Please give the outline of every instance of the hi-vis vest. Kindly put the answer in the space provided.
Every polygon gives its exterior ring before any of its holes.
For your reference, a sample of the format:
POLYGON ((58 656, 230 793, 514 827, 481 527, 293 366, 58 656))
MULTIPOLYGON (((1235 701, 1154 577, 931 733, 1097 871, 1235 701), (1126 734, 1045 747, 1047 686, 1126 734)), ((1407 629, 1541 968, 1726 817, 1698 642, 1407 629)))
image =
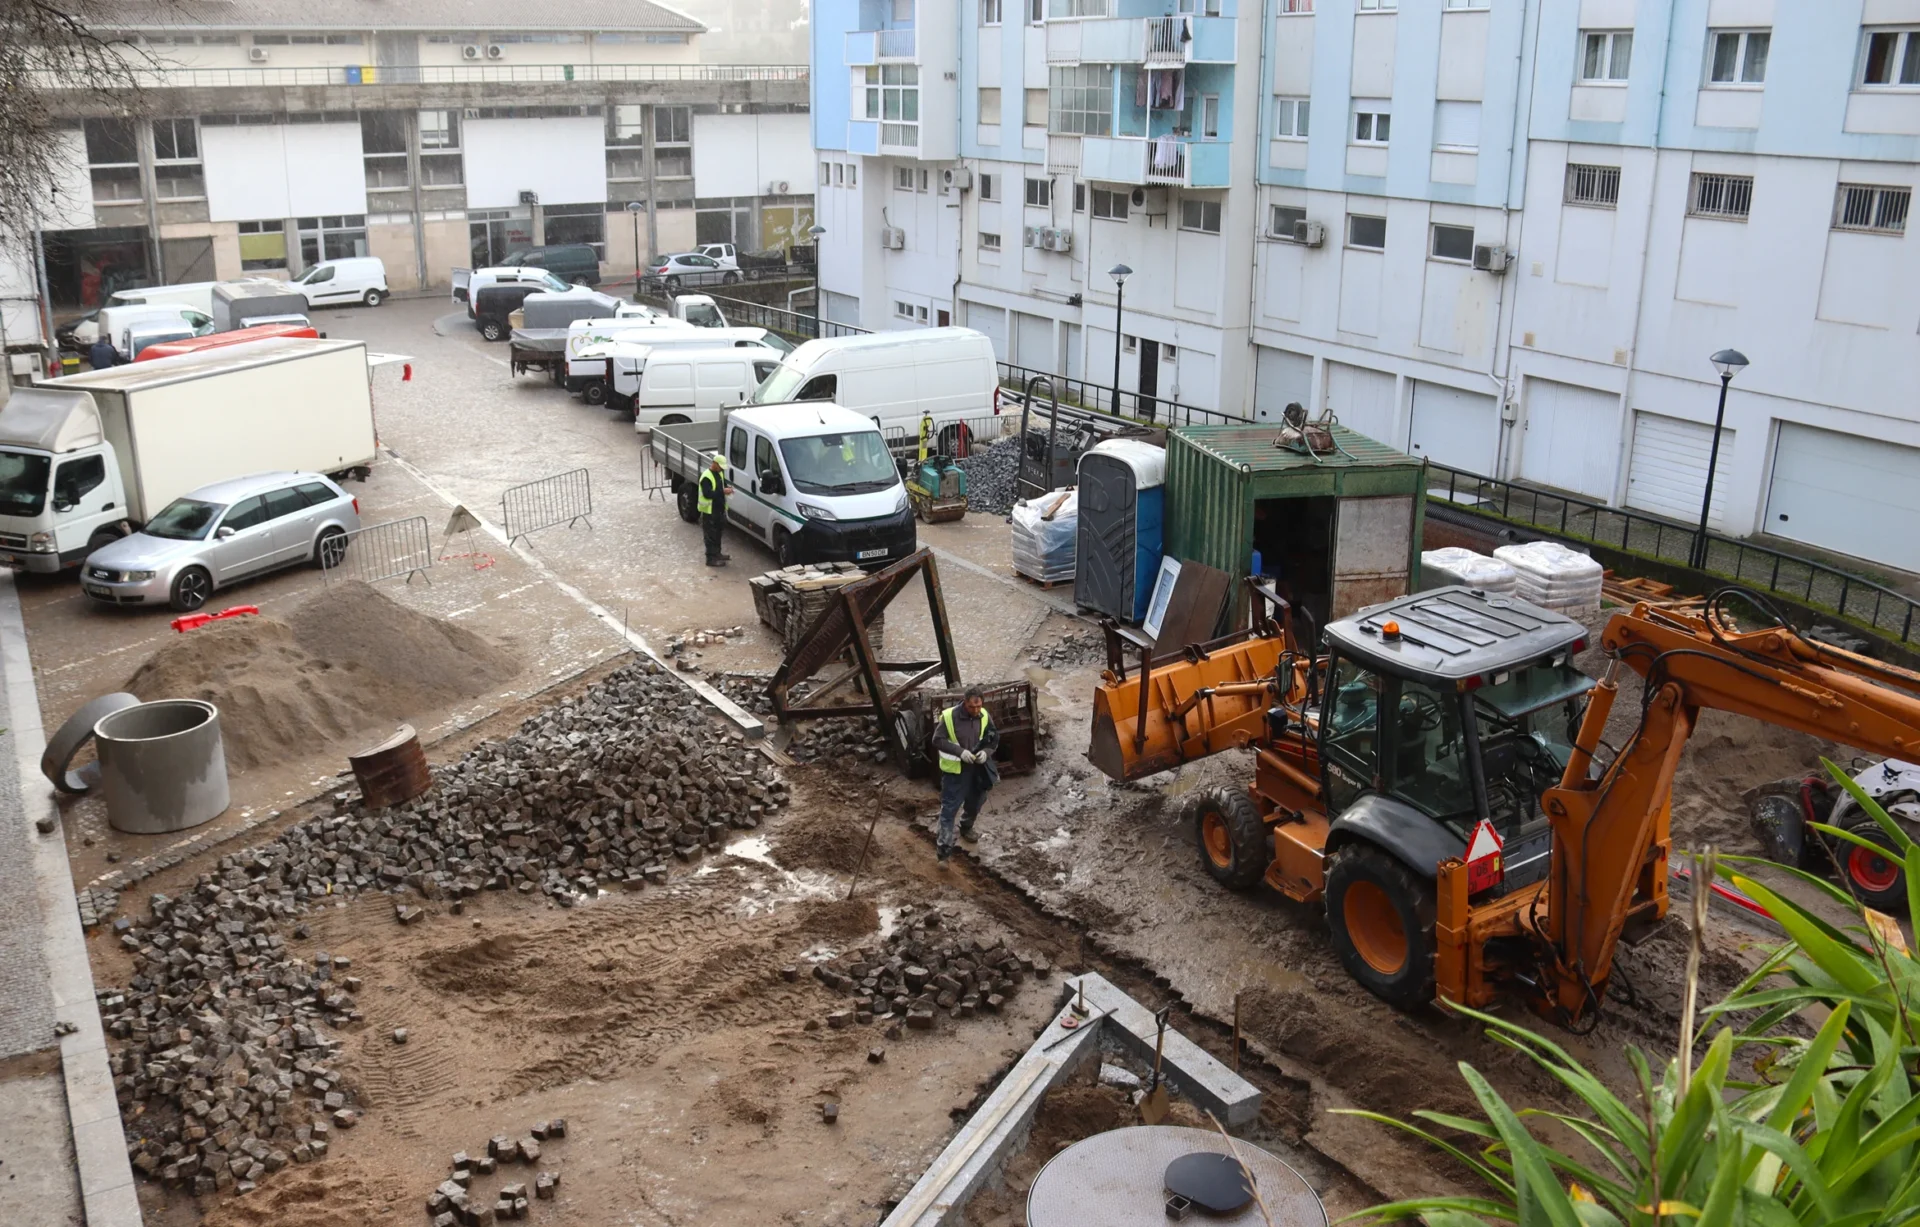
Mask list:
MULTIPOLYGON (((964 766, 957 754, 941 750, 938 754, 940 771, 950 774, 959 774, 964 766)), ((959 709, 957 705, 944 710, 941 719, 944 725, 947 741, 953 744, 958 744, 954 721, 955 712, 959 709)), ((983 740, 989 724, 989 716, 987 710, 983 707, 980 713, 979 739, 983 740)))
POLYGON ((702 471, 698 484, 698 491, 696 505, 699 515, 709 515, 713 511, 712 494, 720 487, 721 479, 713 469, 709 468, 702 471))

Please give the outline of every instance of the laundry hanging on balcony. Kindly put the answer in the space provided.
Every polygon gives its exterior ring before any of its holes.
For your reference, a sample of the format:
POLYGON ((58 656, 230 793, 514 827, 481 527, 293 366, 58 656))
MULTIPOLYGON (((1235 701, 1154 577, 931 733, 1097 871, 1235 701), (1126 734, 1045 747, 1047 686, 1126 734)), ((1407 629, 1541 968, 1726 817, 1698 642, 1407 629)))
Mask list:
POLYGON ((1163 134, 1155 139, 1152 160, 1152 169, 1156 171, 1173 171, 1179 168, 1180 150, 1177 142, 1171 134, 1163 134))
POLYGON ((1150 69, 1144 74, 1143 86, 1136 85, 1136 104, 1158 110, 1184 110, 1184 69, 1150 69))

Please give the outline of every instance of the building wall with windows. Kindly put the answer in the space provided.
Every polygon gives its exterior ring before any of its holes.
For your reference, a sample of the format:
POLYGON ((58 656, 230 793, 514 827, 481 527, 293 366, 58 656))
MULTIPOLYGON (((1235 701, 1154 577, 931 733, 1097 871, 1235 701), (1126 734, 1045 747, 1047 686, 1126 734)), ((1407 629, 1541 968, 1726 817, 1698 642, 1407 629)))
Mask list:
POLYGON ((90 307, 126 285, 258 275, 296 276, 320 258, 379 255, 395 290, 447 284, 452 267, 496 261, 527 244, 589 243, 600 251, 609 278, 628 274, 639 259, 709 241, 730 241, 745 250, 792 245, 812 223, 805 65, 714 67, 696 63, 704 27, 677 11, 641 2, 574 17, 600 22, 596 30, 526 29, 530 14, 492 2, 464 10, 479 29, 351 28, 380 16, 357 4, 294 18, 187 3, 126 9, 113 32, 149 63, 150 118, 136 121, 72 100, 79 191, 65 193, 68 218, 43 232, 50 293, 59 308, 90 307))

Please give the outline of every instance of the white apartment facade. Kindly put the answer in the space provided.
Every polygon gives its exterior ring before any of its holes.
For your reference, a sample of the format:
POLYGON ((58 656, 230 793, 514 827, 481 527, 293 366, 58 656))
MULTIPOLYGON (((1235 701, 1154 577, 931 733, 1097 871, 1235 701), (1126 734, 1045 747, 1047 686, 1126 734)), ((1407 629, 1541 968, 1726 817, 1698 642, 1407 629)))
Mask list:
POLYGON ((1822 6, 1767 0, 1269 0, 1259 12, 1216 1, 1045 0, 1048 10, 977 0, 873 0, 816 8, 814 118, 827 314, 872 329, 959 322, 992 334, 1004 360, 1104 386, 1114 379, 1114 263, 1130 265, 1121 338, 1121 388, 1261 419, 1296 401, 1441 465, 1549 486, 1688 523, 1698 517, 1720 380, 1707 356, 1730 346, 1753 360, 1732 382, 1714 494, 1713 524, 1920 570, 1920 405, 1914 396, 1920 301, 1905 214, 1920 156, 1920 0, 1853 0, 1822 6), (922 98, 904 121, 906 76, 879 52, 921 53, 914 26, 957 29, 952 63, 904 61, 922 98), (1189 99, 1138 108, 1140 82, 1176 68, 1189 99), (1028 247, 1029 227, 1067 231, 1066 242, 1028 247))

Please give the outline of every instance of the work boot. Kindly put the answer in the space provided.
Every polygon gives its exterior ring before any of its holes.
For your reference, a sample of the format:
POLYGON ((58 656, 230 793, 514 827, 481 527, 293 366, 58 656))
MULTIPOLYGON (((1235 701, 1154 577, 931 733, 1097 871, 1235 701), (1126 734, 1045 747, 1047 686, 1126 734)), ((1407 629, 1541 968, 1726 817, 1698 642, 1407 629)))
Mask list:
POLYGON ((723 567, 727 565, 727 561, 724 557, 705 560, 705 565, 709 567, 723 567))
POLYGON ((941 865, 945 865, 949 859, 951 854, 951 849, 946 846, 938 846, 936 855, 937 863, 941 865))
POLYGON ((731 561, 731 556, 727 553, 723 552, 718 555, 719 562, 726 563, 731 561))
POLYGON ((970 843, 977 842, 977 837, 974 831, 974 826, 972 822, 967 822, 960 825, 958 832, 959 838, 970 843))

